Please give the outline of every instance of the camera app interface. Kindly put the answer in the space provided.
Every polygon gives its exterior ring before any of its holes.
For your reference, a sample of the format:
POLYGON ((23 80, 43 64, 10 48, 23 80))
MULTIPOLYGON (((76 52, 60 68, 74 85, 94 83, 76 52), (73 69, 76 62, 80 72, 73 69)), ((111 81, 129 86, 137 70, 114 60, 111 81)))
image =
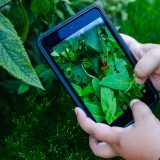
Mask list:
POLYGON ((110 125, 112 123, 122 115, 125 110, 127 110, 130 102, 134 97, 139 99, 143 96, 141 91, 144 85, 140 85, 135 82, 133 67, 128 60, 109 30, 103 22, 102 18, 98 18, 60 43, 54 47, 51 55, 60 67, 63 72, 70 82, 75 90, 82 100, 97 123, 98 122, 106 122, 110 125))

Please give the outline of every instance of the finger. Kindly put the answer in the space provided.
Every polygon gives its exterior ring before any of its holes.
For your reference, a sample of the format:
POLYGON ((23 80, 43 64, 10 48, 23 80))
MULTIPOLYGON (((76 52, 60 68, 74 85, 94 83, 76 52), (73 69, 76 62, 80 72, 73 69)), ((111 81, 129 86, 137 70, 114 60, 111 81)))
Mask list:
POLYGON ((124 128, 116 127, 111 127, 105 124, 101 123, 96 123, 92 120, 86 116, 86 115, 81 109, 77 107, 75 110, 75 111, 77 115, 77 119, 79 124, 83 130, 87 133, 91 135, 94 135, 98 140, 103 141, 109 142, 111 143, 115 142, 113 143, 118 143, 120 134, 121 131, 122 133, 123 129, 124 128))
POLYGON ((144 103, 139 100, 135 99, 136 100, 132 100, 130 104, 130 108, 131 107, 134 119, 135 122, 140 121, 140 120, 148 118, 149 119, 154 117, 152 112, 148 106, 144 103))
POLYGON ((160 72, 160 70, 159 68, 157 71, 156 69, 156 72, 150 76, 150 78, 152 82, 152 83, 157 90, 160 91, 160 74, 159 75, 160 72), (159 70, 159 72, 159 73, 156 73, 158 70, 159 70))
POLYGON ((121 35, 123 39, 126 43, 127 45, 130 49, 133 54, 138 61, 141 57, 141 55, 139 51, 142 45, 142 44, 137 41, 133 38, 127 35, 121 34, 121 35))
POLYGON ((160 65, 160 56, 159 51, 160 53, 160 48, 156 48, 151 50, 140 59, 135 68, 135 73, 136 77, 138 77, 140 79, 144 79, 151 75, 160 65))
POLYGON ((149 43, 147 44, 143 44, 141 48, 142 49, 144 53, 148 52, 153 49, 156 48, 160 47, 160 45, 156 44, 153 44, 149 43))
POLYGON ((91 136, 90 135, 89 140, 90 147, 94 154, 99 157, 106 158, 112 158, 116 156, 118 156, 114 151, 111 146, 107 143, 103 142, 97 142, 99 141, 95 138, 91 136))

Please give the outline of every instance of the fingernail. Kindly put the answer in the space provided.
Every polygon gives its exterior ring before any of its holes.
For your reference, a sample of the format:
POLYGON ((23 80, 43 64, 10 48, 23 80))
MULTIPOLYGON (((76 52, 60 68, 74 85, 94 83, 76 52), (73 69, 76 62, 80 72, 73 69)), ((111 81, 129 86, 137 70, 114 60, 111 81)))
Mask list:
POLYGON ((136 104, 141 101, 137 99, 135 99, 131 101, 130 106, 131 108, 136 104))
POLYGON ((136 77, 135 80, 138 84, 144 84, 145 83, 145 79, 141 79, 136 77))
POLYGON ((76 107, 74 110, 76 115, 77 116, 78 116, 78 112, 76 107))

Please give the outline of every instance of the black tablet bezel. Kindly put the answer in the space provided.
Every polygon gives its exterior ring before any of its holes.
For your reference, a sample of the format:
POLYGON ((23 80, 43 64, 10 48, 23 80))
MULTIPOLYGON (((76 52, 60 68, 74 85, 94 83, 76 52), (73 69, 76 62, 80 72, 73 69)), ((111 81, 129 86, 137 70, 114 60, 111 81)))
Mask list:
MULTIPOLYGON (((59 43, 77 31, 84 27, 91 22, 99 17, 101 17, 112 34, 120 46, 126 56, 132 65, 133 65, 134 67, 137 62, 130 50, 125 43, 111 22, 103 9, 99 6, 94 4, 85 9, 69 19, 55 27, 51 28, 50 30, 46 32, 41 35, 40 36, 37 43, 38 47, 38 48, 48 62, 54 72, 58 78, 62 83, 69 93, 75 102, 77 106, 83 109, 87 115, 93 119, 92 115, 90 113, 82 101, 73 88, 68 80, 62 72, 59 67, 51 56, 52 48, 59 43)), ((151 91, 146 93, 142 100, 150 106, 150 108, 155 105, 158 99, 158 94, 149 80, 147 80, 146 84, 145 82, 145 87, 147 91, 151 91)), ((123 127, 133 122, 133 117, 130 109, 126 110, 124 114, 111 124, 111 126, 121 126, 123 127)))

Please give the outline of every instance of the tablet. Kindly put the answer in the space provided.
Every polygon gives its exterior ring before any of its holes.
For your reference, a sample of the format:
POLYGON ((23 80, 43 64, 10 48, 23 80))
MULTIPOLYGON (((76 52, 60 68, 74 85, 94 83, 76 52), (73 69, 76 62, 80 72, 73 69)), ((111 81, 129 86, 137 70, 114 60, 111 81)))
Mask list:
POLYGON ((102 8, 97 5, 92 5, 90 6, 64 22, 44 33, 38 38, 38 47, 40 51, 49 64, 53 71, 69 93, 78 107, 82 108, 88 116, 98 123, 105 123, 112 126, 121 126, 123 127, 133 122, 133 117, 130 109, 129 104, 132 99, 140 99, 150 107, 154 106, 158 99, 158 95, 151 82, 147 80, 146 84, 140 85, 135 82, 134 67, 137 62, 133 55, 115 28, 102 8))

